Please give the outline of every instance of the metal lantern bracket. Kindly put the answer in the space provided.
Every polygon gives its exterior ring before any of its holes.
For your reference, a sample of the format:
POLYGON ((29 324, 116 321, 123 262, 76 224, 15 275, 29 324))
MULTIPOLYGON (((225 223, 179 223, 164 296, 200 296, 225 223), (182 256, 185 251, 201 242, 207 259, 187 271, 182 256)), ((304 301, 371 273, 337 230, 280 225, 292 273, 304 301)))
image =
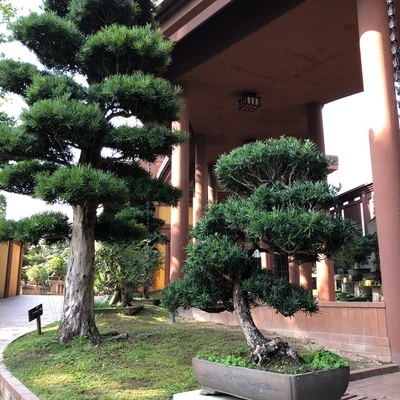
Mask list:
POLYGON ((243 98, 239 100, 239 110, 251 112, 254 112, 257 108, 261 107, 261 97, 257 97, 255 93, 246 93, 244 97, 243 98))

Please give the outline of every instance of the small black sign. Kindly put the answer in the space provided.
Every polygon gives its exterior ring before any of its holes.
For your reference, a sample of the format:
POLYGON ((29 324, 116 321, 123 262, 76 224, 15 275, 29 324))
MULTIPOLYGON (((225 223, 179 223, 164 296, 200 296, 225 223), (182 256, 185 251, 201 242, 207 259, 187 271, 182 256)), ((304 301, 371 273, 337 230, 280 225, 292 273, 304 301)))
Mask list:
POLYGON ((37 319, 37 329, 39 336, 41 333, 41 321, 40 316, 43 315, 43 309, 42 304, 39 305, 29 310, 28 311, 29 322, 30 322, 35 319, 37 319))

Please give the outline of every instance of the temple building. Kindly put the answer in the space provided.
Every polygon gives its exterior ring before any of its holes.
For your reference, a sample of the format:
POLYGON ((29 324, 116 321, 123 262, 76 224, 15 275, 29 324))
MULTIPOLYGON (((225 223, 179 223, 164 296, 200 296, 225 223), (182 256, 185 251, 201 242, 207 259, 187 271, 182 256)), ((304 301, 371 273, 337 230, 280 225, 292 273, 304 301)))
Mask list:
MULTIPOLYGON (((250 141, 277 138, 283 135, 313 140, 321 152, 325 153, 322 111, 324 104, 364 91, 367 99, 365 112, 367 116, 374 187, 374 205, 379 241, 384 303, 353 305, 335 303, 333 262, 320 262, 317 266, 317 286, 322 316, 313 317, 313 322, 297 316, 289 322, 257 310, 258 323, 268 320, 277 332, 288 330, 340 344, 342 348, 355 348, 385 360, 400 362, 400 318, 396 318, 400 305, 400 269, 397 265, 400 239, 400 141, 396 81, 400 80, 395 5, 400 16, 400 0, 269 0, 163 0, 157 17, 165 35, 176 42, 167 76, 172 82, 181 86, 186 104, 175 127, 191 133, 189 141, 174 150, 172 156, 157 163, 152 171, 155 175, 183 188, 185 194, 177 208, 158 207, 158 216, 166 220, 165 231, 170 237, 165 274, 157 283, 162 286, 181 276, 189 230, 203 215, 205 205, 211 200, 223 200, 226 194, 220 190, 211 171, 219 155, 250 141)), ((290 281, 298 282, 311 289, 311 265, 288 265, 290 281)), ((262 261, 266 268, 278 268, 277 261, 265 256, 262 261)))

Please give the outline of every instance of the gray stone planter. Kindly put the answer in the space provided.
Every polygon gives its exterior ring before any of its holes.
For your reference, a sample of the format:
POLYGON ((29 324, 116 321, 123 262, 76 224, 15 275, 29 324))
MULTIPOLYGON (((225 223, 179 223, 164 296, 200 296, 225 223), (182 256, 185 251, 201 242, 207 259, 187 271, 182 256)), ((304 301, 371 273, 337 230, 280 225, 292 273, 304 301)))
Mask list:
POLYGON ((356 268, 354 269, 348 269, 348 274, 354 277, 360 277, 364 274, 370 273, 371 269, 372 268, 356 268))
POLYGON ((133 300, 132 299, 131 304, 135 306, 138 305, 152 305, 159 306, 161 300, 159 299, 142 299, 138 300, 133 300))
POLYGON ((287 375, 238 367, 225 366, 225 365, 194 358, 192 362, 194 374, 197 380, 202 387, 202 394, 210 394, 223 393, 249 400, 340 400, 347 388, 349 380, 349 368, 341 368, 295 375, 287 375))
POLYGON ((145 307, 142 305, 139 306, 120 307, 100 308, 95 308, 94 311, 95 314, 113 314, 122 313, 128 315, 133 315, 145 307))

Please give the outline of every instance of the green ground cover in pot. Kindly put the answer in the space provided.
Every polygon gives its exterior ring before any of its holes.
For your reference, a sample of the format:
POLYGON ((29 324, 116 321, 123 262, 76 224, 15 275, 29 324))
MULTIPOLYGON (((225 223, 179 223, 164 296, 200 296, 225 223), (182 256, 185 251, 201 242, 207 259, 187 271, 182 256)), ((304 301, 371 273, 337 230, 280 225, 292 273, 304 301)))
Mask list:
POLYGON ((301 359, 298 361, 285 359, 284 361, 280 362, 274 358, 268 361, 264 360, 262 365, 250 362, 246 356, 246 352, 232 354, 227 356, 216 354, 211 355, 199 354, 198 353, 197 358, 206 360, 212 362, 217 362, 229 366, 236 366, 264 370, 272 372, 287 374, 300 374, 308 372, 337 368, 348 367, 349 363, 343 360, 340 356, 325 349, 320 349, 316 351, 301 355, 301 359))
POLYGON ((349 363, 345 361, 338 355, 327 350, 321 349, 320 350, 313 352, 309 354, 302 355, 303 360, 315 370, 324 370, 334 368, 339 368, 348 367, 349 363))

